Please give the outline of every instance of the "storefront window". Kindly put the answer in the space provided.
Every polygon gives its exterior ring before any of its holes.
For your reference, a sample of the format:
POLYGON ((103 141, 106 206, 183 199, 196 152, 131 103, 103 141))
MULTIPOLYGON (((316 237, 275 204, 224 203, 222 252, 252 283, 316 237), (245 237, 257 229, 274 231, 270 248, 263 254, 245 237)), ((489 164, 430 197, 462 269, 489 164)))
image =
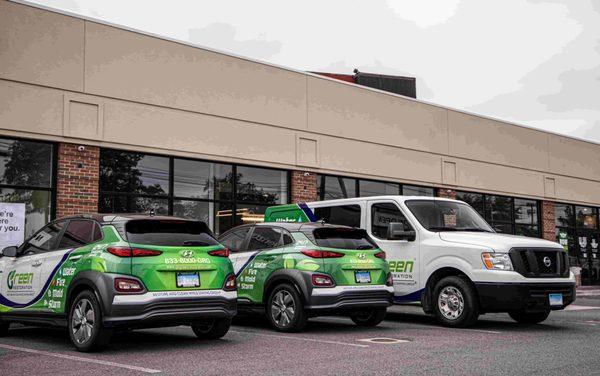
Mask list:
POLYGON ((25 204, 25 217, 24 238, 28 237, 53 218, 53 197, 54 191, 53 172, 55 163, 54 156, 54 145, 49 143, 4 138, 0 138, 0 202, 5 203, 25 204))
POLYGON ((407 185, 403 185, 402 188, 403 195, 408 196, 426 196, 431 197, 435 196, 434 191, 434 189, 429 187, 423 187, 407 185))
POLYGON ((467 203, 473 207, 478 213, 484 216, 484 195, 482 194, 467 192, 456 192, 456 199, 463 201, 467 203))
POLYGON ((262 220, 267 206, 287 203, 289 193, 288 182, 289 176, 288 171, 209 162, 180 158, 156 156, 130 152, 110 150, 101 150, 100 181, 101 194, 100 212, 128 212, 147 213, 151 211, 157 214, 171 215, 200 220, 208 224, 215 233, 219 234, 238 224, 262 220))
POLYGON ((349 198, 357 197, 357 180, 355 179, 336 176, 318 175, 317 186, 319 200, 325 200, 349 198))
POLYGON ((378 196, 385 195, 400 195, 400 185, 395 183, 391 183, 375 181, 367 180, 360 180, 359 186, 360 197, 378 196))

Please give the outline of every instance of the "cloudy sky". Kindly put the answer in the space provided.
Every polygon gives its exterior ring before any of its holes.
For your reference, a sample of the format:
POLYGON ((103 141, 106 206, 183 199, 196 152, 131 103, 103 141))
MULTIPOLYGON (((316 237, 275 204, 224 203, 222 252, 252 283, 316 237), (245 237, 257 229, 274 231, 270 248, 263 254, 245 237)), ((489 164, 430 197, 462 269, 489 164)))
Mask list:
POLYGON ((121 0, 35 0, 34 2, 114 23, 301 70, 349 73, 355 68, 366 72, 417 76, 417 97, 443 105, 600 142, 600 0, 385 0, 273 1, 121 0))

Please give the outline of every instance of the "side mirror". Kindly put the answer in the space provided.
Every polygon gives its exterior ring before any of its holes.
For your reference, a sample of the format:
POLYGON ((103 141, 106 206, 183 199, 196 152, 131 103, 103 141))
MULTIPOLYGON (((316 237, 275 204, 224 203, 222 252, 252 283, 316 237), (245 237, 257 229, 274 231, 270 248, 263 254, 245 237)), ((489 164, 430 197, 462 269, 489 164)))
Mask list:
POLYGON ((403 223, 395 222, 388 224, 388 233, 387 240, 399 240, 414 241, 416 238, 416 232, 413 230, 405 230, 403 223))
POLYGON ((15 246, 10 246, 5 248, 4 248, 1 253, 2 256, 11 257, 16 257, 17 255, 18 248, 15 246))

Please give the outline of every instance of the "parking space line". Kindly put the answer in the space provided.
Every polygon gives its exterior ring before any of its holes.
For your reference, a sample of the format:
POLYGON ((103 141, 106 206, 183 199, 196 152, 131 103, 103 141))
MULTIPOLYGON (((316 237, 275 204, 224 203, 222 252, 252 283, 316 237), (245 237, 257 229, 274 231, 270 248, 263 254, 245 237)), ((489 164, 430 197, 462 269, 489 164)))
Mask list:
POLYGON ((300 341, 306 341, 327 344, 332 344, 364 348, 369 347, 369 345, 358 344, 343 342, 336 341, 322 340, 304 337, 298 336, 290 336, 273 334, 269 334, 253 331, 235 330, 231 329, 228 331, 233 332, 247 334, 252 334, 258 336, 277 338, 297 340, 300 341))
POLYGON ((54 353, 50 352, 32 349, 14 346, 4 344, 0 344, 0 348, 10 350, 23 352, 47 356, 65 359, 102 365, 113 367, 120 368, 148 373, 159 373, 163 371, 141 367, 119 363, 88 358, 58 353, 54 353))

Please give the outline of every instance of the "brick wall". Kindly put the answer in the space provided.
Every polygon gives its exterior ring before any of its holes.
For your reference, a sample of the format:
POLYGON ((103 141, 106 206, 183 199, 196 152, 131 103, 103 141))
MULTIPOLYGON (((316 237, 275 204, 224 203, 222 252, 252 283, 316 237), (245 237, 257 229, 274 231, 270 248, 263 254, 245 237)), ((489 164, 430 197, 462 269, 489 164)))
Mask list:
POLYGON ((555 203, 550 201, 542 201, 541 204, 542 233, 542 237, 547 240, 556 241, 556 235, 555 231, 556 227, 555 218, 555 203))
POLYGON ((57 173, 57 191, 56 214, 57 218, 82 213, 97 212, 98 208, 99 172, 99 147, 86 146, 84 151, 78 151, 79 144, 60 143, 58 150, 57 173))
POLYGON ((436 188, 436 196, 439 197, 445 198, 456 199, 456 191, 451 189, 443 188, 436 188))
POLYGON ((314 173, 303 171, 292 171, 291 184, 291 197, 292 203, 304 202, 313 201, 317 200, 317 175, 314 173))

